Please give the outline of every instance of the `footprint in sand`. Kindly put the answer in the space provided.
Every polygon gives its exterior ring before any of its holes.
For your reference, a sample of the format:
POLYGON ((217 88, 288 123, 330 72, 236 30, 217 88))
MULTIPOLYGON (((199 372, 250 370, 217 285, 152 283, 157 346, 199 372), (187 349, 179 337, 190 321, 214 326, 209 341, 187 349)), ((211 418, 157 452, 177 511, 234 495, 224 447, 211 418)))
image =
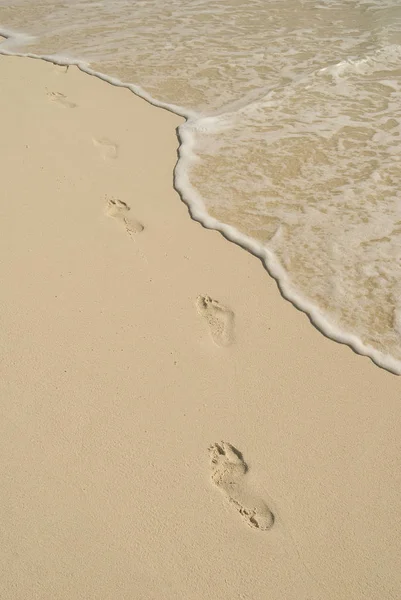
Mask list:
POLYGON ((74 103, 69 101, 65 95, 61 93, 57 92, 48 92, 47 95, 49 99, 53 102, 55 102, 65 108, 75 108, 77 105, 74 103))
POLYGON ((256 529, 264 531, 268 530, 274 525, 274 516, 264 501, 249 489, 247 483, 246 475, 248 468, 241 455, 233 446, 226 442, 222 442, 219 444, 215 443, 209 449, 211 458, 212 472, 212 479, 215 484, 225 495, 230 503, 234 505, 248 525, 256 529))
POLYGON ((99 148, 100 152, 104 160, 111 159, 116 159, 118 155, 118 145, 114 143, 110 140, 106 138, 99 139, 94 139, 92 140, 95 147, 99 148))
POLYGON ((54 63, 54 71, 56 75, 66 75, 69 69, 69 65, 60 65, 56 63, 54 63))
POLYGON ((115 218, 123 224, 128 234, 133 235, 137 234, 143 231, 144 227, 139 221, 134 218, 129 216, 130 207, 124 202, 118 199, 114 198, 108 199, 106 204, 105 213, 109 216, 115 218))
POLYGON ((213 341, 219 346, 228 346, 234 342, 234 313, 228 308, 222 305, 217 301, 212 299, 208 296, 201 295, 197 297, 196 306, 199 314, 205 319, 208 324, 213 341))

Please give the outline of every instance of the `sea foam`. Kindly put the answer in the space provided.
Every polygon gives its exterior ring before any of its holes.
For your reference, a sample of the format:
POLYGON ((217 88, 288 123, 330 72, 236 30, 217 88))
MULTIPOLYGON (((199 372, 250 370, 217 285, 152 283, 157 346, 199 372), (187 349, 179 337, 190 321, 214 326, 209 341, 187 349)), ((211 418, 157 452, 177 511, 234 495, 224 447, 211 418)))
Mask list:
MULTIPOLYGON (((61 3, 52 2, 45 24, 32 1, 21 1, 28 35, 18 34, 7 28, 0 33, 8 39, 0 45, 0 53, 40 58, 60 64, 74 64, 86 72, 118 86, 126 87, 150 102, 187 118, 179 130, 179 158, 175 171, 175 185, 194 218, 261 258, 270 274, 276 279, 282 295, 303 311, 326 336, 346 344, 393 373, 401 373, 401 345, 398 297, 400 283, 398 225, 401 221, 398 172, 400 121, 400 46, 396 43, 400 12, 395 3, 375 4, 370 13, 359 3, 319 3, 302 6, 291 1, 269 6, 256 0, 234 8, 225 0, 212 12, 207 2, 174 0, 168 8, 157 0, 138 4, 135 11, 124 1, 72 4, 67 15, 61 3)), ((22 21, 17 9, 12 19, 0 10, 0 21, 19 30, 22 21)))

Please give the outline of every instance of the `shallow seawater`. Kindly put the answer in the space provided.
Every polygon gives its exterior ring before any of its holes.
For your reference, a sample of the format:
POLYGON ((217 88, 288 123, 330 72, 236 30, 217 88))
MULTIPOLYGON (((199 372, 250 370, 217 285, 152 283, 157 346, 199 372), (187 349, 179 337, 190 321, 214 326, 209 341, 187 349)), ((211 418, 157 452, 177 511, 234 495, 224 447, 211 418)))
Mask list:
POLYGON ((118 0, 0 2, 0 28, 31 35, 24 43, 11 39, 2 47, 11 51, 60 56, 88 63, 93 70, 139 86, 156 101, 167 104, 189 118, 181 130, 181 158, 177 170, 177 186, 197 217, 214 226, 231 225, 230 237, 263 255, 286 296, 309 314, 314 322, 329 336, 348 343, 386 367, 401 373, 401 142, 401 7, 393 0, 371 1, 219 0, 126 1, 118 0))

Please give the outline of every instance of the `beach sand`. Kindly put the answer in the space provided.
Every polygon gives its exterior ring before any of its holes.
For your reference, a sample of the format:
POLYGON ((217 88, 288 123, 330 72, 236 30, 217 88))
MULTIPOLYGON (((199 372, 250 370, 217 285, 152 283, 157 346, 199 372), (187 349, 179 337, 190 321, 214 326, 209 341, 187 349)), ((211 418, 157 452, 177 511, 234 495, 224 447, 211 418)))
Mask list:
POLYGON ((0 61, 1 182, 0 197, 1 356, 0 361, 0 466, 1 472, 0 597, 5 600, 229 600, 388 600, 400 597, 401 583, 401 380, 318 332, 304 315, 283 298, 257 258, 194 221, 172 185, 178 144, 175 130, 182 119, 81 71, 30 59, 1 56, 0 61))

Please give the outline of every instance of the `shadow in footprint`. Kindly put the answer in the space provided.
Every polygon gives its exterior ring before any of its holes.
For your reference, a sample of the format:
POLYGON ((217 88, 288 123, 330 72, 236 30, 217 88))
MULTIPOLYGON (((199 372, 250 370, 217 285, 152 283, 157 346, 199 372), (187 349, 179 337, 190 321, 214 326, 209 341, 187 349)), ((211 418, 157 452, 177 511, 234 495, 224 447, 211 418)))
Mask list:
POLYGON ((216 443, 209 448, 212 470, 212 480, 217 487, 222 491, 228 500, 238 511, 249 526, 264 531, 268 530, 274 525, 274 515, 264 501, 250 490, 247 481, 246 475, 248 468, 241 453, 230 444, 226 442, 221 442, 220 444, 216 443))
POLYGON ((144 226, 137 220, 129 215, 130 207, 124 202, 115 198, 111 198, 107 200, 105 209, 105 213, 109 216, 114 218, 123 224, 128 234, 132 236, 141 232, 144 230, 144 226))
POLYGON ((216 345, 221 346, 230 346, 234 341, 234 326, 235 316, 233 311, 206 295, 201 295, 197 297, 196 306, 199 314, 204 318, 208 325, 212 338, 216 345))

